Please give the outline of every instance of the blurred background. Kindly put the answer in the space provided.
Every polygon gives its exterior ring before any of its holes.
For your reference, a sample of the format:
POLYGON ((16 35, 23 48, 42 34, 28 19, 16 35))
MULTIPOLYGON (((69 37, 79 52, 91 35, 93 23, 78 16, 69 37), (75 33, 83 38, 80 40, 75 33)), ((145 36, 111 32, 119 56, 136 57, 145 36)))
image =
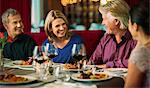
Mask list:
MULTIPOLYGON (((30 32, 34 33, 35 32, 39 32, 43 31, 44 21, 45 18, 47 13, 52 9, 57 9, 62 11, 67 17, 69 21, 70 25, 69 24, 70 29, 77 30, 97 30, 102 29, 100 30, 105 30, 105 27, 102 25, 101 24, 102 19, 101 15, 98 10, 100 0, 0 0, 0 17, 4 11, 9 8, 13 8, 17 10, 21 13, 24 25, 25 25, 25 32, 30 32)), ((130 6, 131 7, 134 5, 138 4, 141 0, 125 0, 130 6)), ((1 22, 0 23, 0 30, 3 31, 4 31, 4 29, 1 22)))

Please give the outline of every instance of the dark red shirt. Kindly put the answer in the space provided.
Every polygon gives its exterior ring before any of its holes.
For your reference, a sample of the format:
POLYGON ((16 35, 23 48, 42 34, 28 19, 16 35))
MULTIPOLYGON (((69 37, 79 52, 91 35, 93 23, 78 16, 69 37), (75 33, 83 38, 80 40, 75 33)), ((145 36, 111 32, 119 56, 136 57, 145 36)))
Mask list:
POLYGON ((122 35, 122 40, 119 44, 117 43, 114 35, 106 34, 102 38, 100 41, 100 42, 96 49, 90 58, 90 61, 95 64, 106 64, 106 67, 113 67, 122 68, 126 67, 127 69, 128 65, 128 60, 132 50, 133 50, 136 45, 137 42, 134 40, 133 40, 131 35, 129 31, 127 31, 123 37, 122 35))

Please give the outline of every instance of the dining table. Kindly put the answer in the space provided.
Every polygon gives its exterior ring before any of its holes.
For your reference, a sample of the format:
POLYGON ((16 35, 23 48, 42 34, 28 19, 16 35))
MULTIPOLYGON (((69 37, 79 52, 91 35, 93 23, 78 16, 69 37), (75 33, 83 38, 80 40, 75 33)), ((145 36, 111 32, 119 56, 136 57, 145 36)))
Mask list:
MULTIPOLYGON (((92 81, 86 81, 78 80, 74 80, 72 77, 73 74, 77 74, 79 72, 73 71, 67 71, 68 74, 69 72, 70 79, 66 81, 61 79, 62 78, 57 78, 53 77, 53 79, 49 81, 42 81, 37 79, 31 82, 27 83, 11 84, 7 83, 9 84, 1 83, 0 81, 0 88, 123 88, 124 86, 124 82, 125 84, 124 77, 126 76, 118 75, 120 76, 114 75, 113 74, 112 78, 106 80, 92 81)), ((8 62, 12 62, 10 60, 6 60, 5 62, 4 60, 4 70, 6 70, 10 73, 16 75, 26 76, 33 77, 37 74, 36 73, 34 69, 27 69, 19 67, 11 66, 7 66, 8 62)))

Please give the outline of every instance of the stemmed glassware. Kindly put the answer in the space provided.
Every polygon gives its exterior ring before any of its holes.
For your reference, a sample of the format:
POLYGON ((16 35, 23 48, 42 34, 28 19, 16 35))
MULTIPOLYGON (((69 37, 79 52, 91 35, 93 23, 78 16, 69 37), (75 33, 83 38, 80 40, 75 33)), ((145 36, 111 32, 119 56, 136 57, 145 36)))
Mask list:
POLYGON ((74 60, 78 67, 78 73, 82 66, 83 70, 84 69, 86 62, 85 64, 86 58, 86 52, 85 48, 83 44, 74 44, 72 48, 72 55, 74 60), (83 64, 83 62, 84 62, 84 63, 83 64))
POLYGON ((47 56, 51 59, 57 56, 58 54, 58 49, 54 47, 54 46, 49 44, 49 43, 46 44, 47 56))
POLYGON ((86 52, 83 44, 73 44, 72 51, 72 55, 75 61, 79 61, 85 59, 86 57, 86 52))
POLYGON ((52 65, 52 64, 47 55, 47 51, 46 46, 35 46, 33 53, 33 67, 34 67, 38 77, 40 80, 45 80, 49 79, 50 75, 50 74, 49 70, 52 65))
POLYGON ((33 53, 33 59, 37 62, 41 64, 42 63, 45 61, 46 61, 47 57, 46 59, 46 50, 45 46, 35 46, 33 53))

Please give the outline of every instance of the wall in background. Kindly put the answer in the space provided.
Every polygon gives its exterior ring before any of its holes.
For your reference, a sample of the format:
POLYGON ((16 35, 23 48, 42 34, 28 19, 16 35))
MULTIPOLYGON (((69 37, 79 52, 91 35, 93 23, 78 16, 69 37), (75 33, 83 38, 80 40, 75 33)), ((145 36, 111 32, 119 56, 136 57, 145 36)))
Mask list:
MULTIPOLYGON (((27 32, 31 31, 31 0, 0 0, 0 19, 2 15, 2 14, 5 10, 9 8, 13 8, 19 11, 22 17, 25 28, 24 31, 27 32)), ((4 29, 1 20, 0 23, 0 30, 3 30, 4 29)))

